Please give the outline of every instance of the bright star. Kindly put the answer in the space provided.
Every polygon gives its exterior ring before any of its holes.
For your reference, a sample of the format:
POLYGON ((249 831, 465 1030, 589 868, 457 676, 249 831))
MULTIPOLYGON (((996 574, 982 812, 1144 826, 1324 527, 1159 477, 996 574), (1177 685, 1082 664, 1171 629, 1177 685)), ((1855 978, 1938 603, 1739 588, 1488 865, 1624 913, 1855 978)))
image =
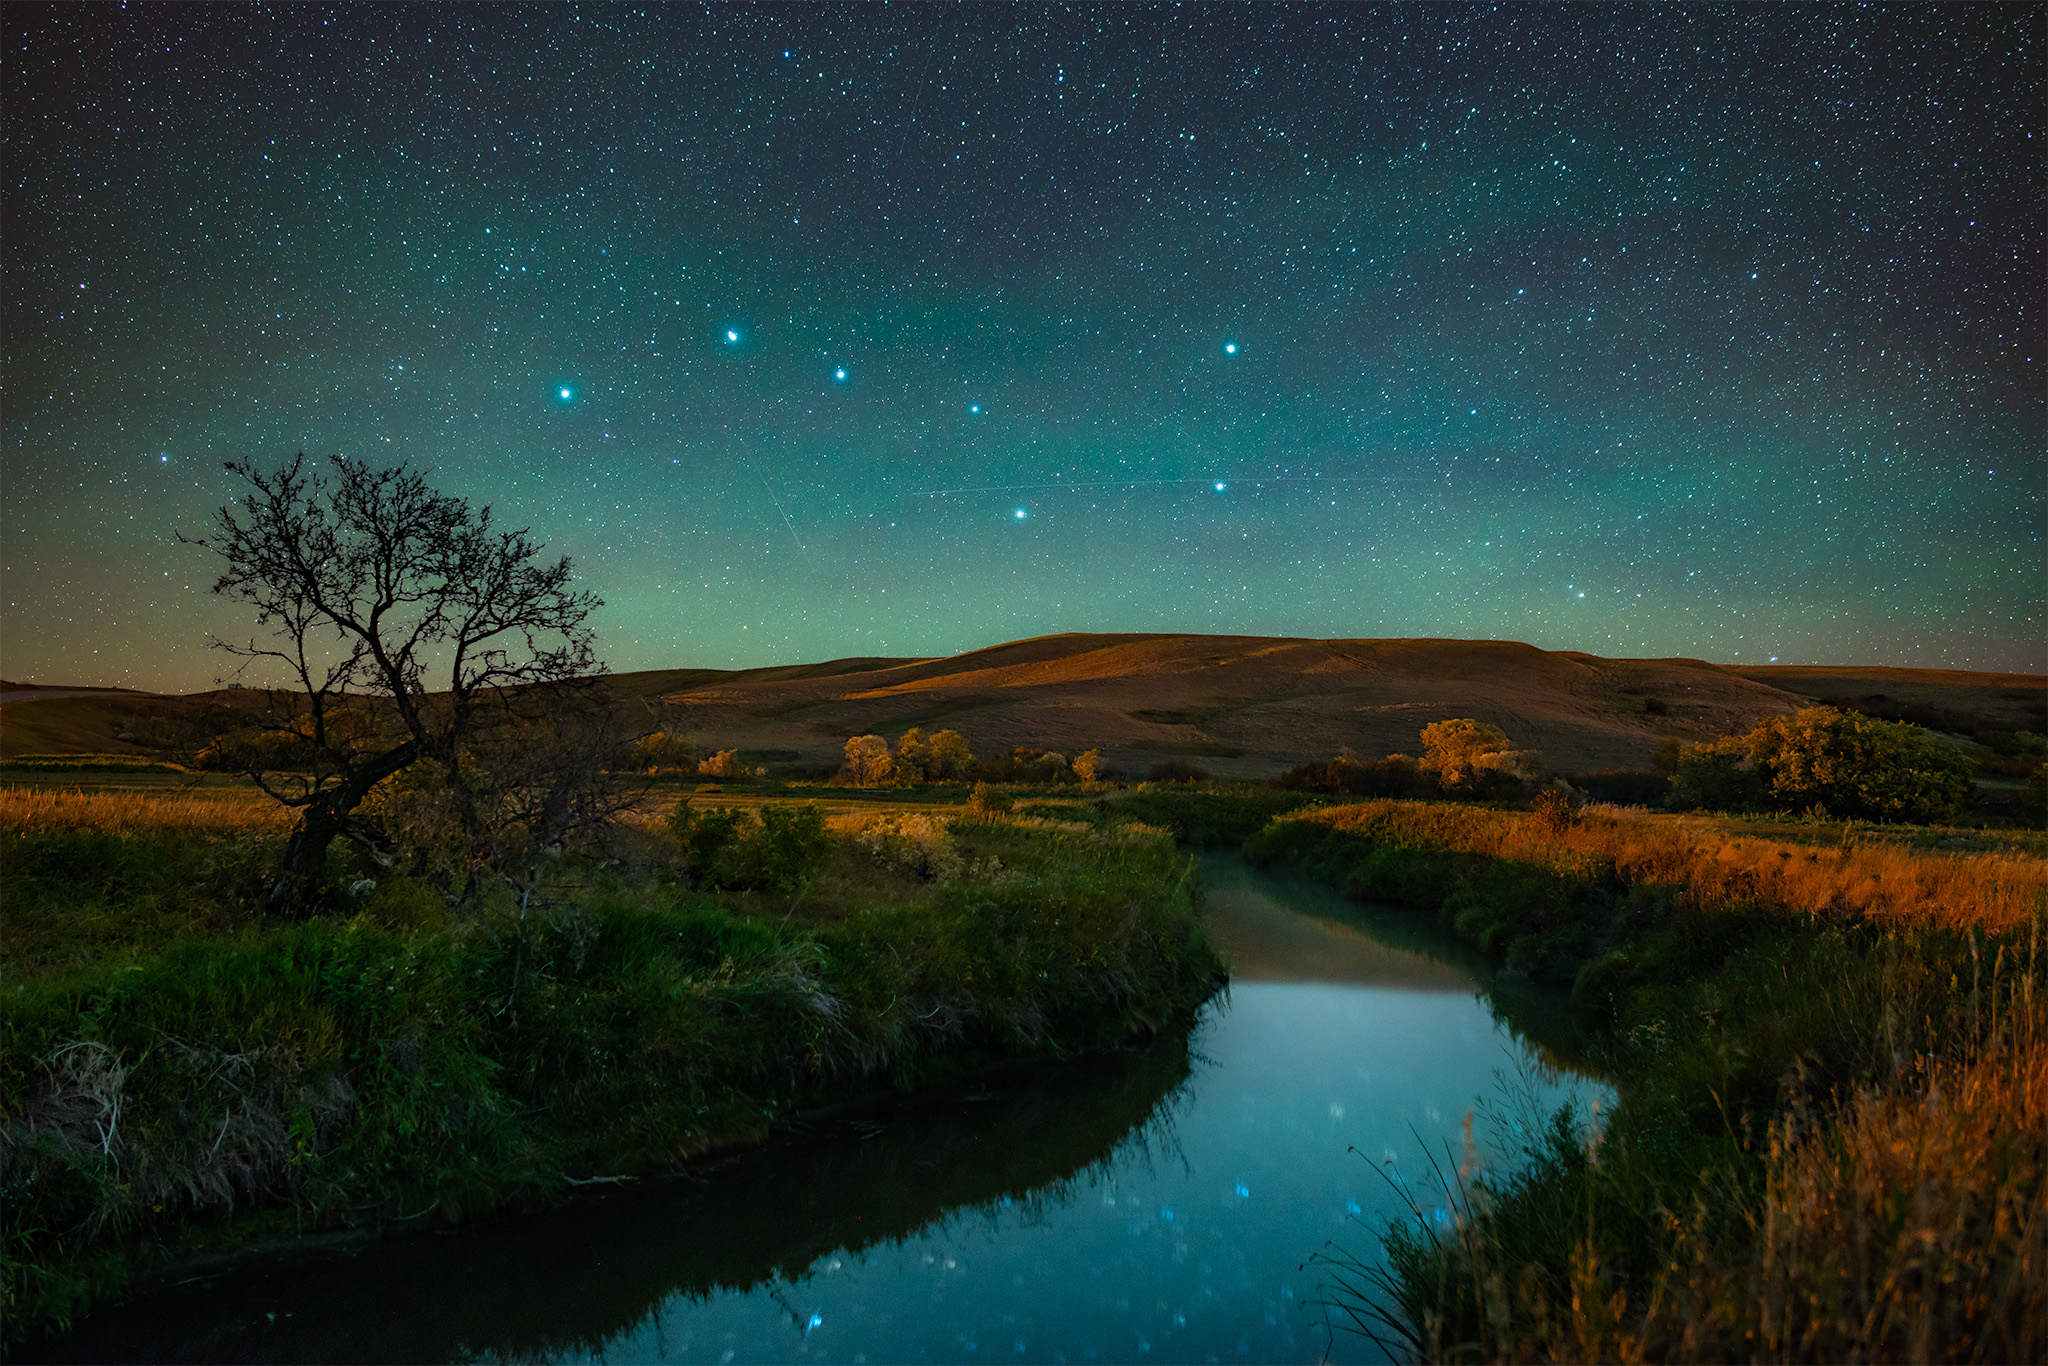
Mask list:
POLYGON ((573 389, 568 386, 560 386, 557 391, 557 395, 559 400, 565 403, 572 401, 574 394, 573 389))
POLYGON ((970 413, 978 415, 981 411, 981 407, 977 404, 970 404, 970 413))
POLYGON ((725 335, 728 343, 736 343, 739 339, 739 335, 737 331, 733 329, 727 329, 725 335))
POLYGON ((1214 484, 1215 491, 1220 493, 1225 491, 1226 486, 1224 482, 1219 481, 1214 484))
POLYGON ((1013 514, 1016 519, 1021 520, 1027 518, 1027 509, 1020 507, 1015 509, 1013 514))
POLYGON ((847 377, 847 371, 842 367, 835 370, 835 379, 839 381, 845 381, 847 377))
POLYGON ((1223 349, 1226 355, 1236 355, 1238 347, 1234 341, 1225 342, 1223 349))

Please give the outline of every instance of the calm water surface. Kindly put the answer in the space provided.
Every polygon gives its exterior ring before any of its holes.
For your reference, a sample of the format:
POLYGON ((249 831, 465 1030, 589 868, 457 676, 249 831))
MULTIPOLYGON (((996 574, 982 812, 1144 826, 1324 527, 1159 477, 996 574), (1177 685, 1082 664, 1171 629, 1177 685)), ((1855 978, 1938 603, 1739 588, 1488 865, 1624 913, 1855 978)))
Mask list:
POLYGON ((1497 1130, 1601 1088, 1551 1067, 1496 1020, 1463 968, 1329 919, 1352 914, 1332 898, 1215 862, 1205 912, 1235 962, 1232 990, 1210 1006, 1192 1034, 1110 1059, 1013 1074, 866 1116, 824 1124, 677 1181, 617 1189, 562 1211, 504 1220, 456 1234, 381 1241, 354 1252, 275 1260, 141 1298, 32 1353, 65 1360, 422 1361, 1261 1361, 1382 1359, 1372 1342, 1324 1330, 1315 1255, 1333 1243, 1363 1255, 1405 1203, 1377 1171, 1389 1160, 1426 1207, 1432 1193, 1422 1145, 1458 1147, 1469 1111, 1497 1130))

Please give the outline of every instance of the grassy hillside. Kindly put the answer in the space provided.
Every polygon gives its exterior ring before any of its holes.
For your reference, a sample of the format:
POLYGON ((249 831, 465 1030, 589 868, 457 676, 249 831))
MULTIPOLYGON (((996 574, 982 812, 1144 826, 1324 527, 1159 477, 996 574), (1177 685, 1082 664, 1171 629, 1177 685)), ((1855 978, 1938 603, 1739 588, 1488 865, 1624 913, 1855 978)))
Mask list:
MULTIPOLYGON (((1186 759, 1221 777, 1259 779, 1349 747, 1369 756, 1418 751, 1420 729, 1434 721, 1467 716, 1501 726, 1518 747, 1538 749, 1555 771, 1643 768, 1661 745, 1736 734, 1819 697, 1964 733, 2048 727, 2048 678, 2026 675, 1862 668, 1725 667, 1690 659, 1629 660, 1539 649, 1511 642, 1436 640, 1318 640, 1231 636, 1074 634, 1018 641, 939 659, 857 658, 752 670, 661 670, 613 676, 604 684, 627 730, 671 725, 703 749, 775 754, 783 772, 837 764, 846 737, 873 731, 892 739, 910 727, 958 729, 981 755, 1026 745, 1072 754, 1094 748, 1126 772, 1141 774, 1165 759, 1186 759)), ((183 698, 89 697, 10 702, 0 709, 0 756, 89 751, 148 753, 153 725, 215 705, 252 705, 261 694, 228 692, 183 698)))

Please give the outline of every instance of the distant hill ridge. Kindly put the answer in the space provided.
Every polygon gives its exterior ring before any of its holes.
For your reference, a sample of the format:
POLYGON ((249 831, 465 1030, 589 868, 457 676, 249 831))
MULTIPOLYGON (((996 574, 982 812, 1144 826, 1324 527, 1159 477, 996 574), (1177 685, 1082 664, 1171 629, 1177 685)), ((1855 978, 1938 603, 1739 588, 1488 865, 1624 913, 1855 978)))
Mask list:
MULTIPOLYGON (((1666 740, 1689 742, 1740 731, 1819 699, 1842 701, 1874 697, 1964 726, 2041 729, 2048 675, 1870 667, 1727 666, 1694 659, 1616 659, 1513 642, 1440 639, 1337 639, 1169 634, 1063 634, 1009 642, 947 657, 864 657, 746 670, 675 669, 616 674, 607 683, 625 720, 648 729, 661 714, 701 748, 739 748, 783 765, 836 761, 848 736, 873 732, 893 739, 912 726, 961 730, 978 754, 1029 745, 1072 754, 1092 747, 1131 772, 1168 758, 1186 759, 1220 776, 1260 777, 1348 746, 1368 755, 1418 751, 1420 729, 1432 721, 1467 715, 1502 726, 1518 747, 1540 748, 1550 766, 1571 771, 1644 766, 1666 740)), ((131 694, 12 700, 0 713, 0 753, 135 751, 138 745, 118 738, 139 716, 204 700, 131 694)))

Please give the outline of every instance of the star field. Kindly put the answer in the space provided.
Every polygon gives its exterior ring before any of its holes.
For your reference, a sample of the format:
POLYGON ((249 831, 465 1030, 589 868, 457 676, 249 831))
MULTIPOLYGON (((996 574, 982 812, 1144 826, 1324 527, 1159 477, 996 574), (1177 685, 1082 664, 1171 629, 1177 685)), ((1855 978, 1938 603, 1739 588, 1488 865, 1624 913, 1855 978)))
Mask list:
POLYGON ((601 597, 600 648, 615 669, 785 663, 855 654, 936 654, 1063 630, 1502 638, 1611 655, 2043 669, 2048 433, 2042 354, 2039 7, 667 6, 7 6, 3 664, 8 678, 192 689, 223 672, 203 639, 250 628, 211 596, 207 555, 173 540, 237 491, 221 461, 307 452, 413 463, 574 559, 601 597))

